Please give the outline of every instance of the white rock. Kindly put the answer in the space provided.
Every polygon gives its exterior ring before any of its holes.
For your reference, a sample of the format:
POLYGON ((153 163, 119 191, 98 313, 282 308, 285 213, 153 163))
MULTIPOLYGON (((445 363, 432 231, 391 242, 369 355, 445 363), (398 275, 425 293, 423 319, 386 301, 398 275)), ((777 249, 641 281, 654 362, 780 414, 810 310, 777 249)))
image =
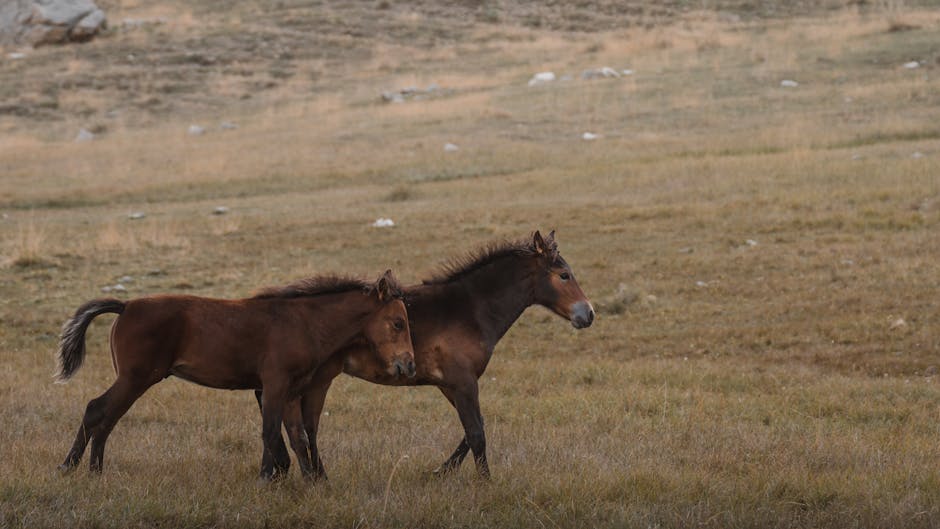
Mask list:
POLYGON ((708 285, 708 283, 703 281, 696 281, 696 286, 701 287, 707 287, 708 285))
POLYGON ((891 329, 896 329, 906 327, 907 325, 906 321, 902 318, 898 318, 892 322, 890 326, 891 329))
POLYGON ((374 227, 393 227, 395 224, 393 220, 389 218, 379 218, 371 225, 374 227))
POLYGON ((135 212, 133 212, 128 215, 129 220, 137 220, 142 219, 146 217, 146 213, 139 211, 135 212))
POLYGON ((88 129, 81 128, 74 139, 74 142, 80 143, 83 142, 87 142, 91 141, 95 138, 95 134, 87 130, 88 129))
POLYGON ((758 245, 757 241, 756 241, 752 239, 747 239, 745 242, 746 245, 749 246, 753 247, 758 245))
POLYGON ((626 76, 632 75, 634 74, 634 70, 630 69, 624 69, 620 71, 622 72, 621 73, 626 76))
POLYGON ((533 86, 539 84, 555 81, 557 76, 552 72, 539 72, 534 75, 528 82, 528 86, 533 86))
POLYGON ((455 144, 451 143, 445 143, 444 147, 443 145, 443 150, 446 152, 456 152, 459 150, 459 146, 455 144))
POLYGON ((793 80, 785 79, 787 80, 782 80, 780 84, 781 87, 789 88, 793 88, 799 86, 799 83, 793 80))
POLYGON ((15 60, 22 59, 26 57, 26 54, 21 52, 13 52, 8 54, 8 58, 15 60))
POLYGON ((212 214, 215 215, 223 215, 229 212, 229 208, 225 206, 217 206, 217 207, 213 209, 212 214))
POLYGON ((126 287, 122 284, 121 283, 117 283, 112 287, 112 291, 119 292, 125 292, 127 291, 126 287))
POLYGON ((191 124, 188 129, 188 134, 194 136, 201 135, 205 133, 205 128, 195 124, 191 124))
POLYGON ((119 284, 120 283, 130 283, 134 281, 133 277, 128 275, 125 275, 118 279, 119 284))
POLYGON ((600 136, 596 134, 589 132, 584 132, 582 135, 582 139, 586 141, 591 141, 599 138, 600 136))
POLYGON ((916 69, 920 67, 922 65, 917 61, 911 61, 904 64, 903 67, 907 69, 916 69))
POLYGON ((112 291, 112 287, 110 286, 105 286, 101 288, 101 291, 106 293, 112 291))

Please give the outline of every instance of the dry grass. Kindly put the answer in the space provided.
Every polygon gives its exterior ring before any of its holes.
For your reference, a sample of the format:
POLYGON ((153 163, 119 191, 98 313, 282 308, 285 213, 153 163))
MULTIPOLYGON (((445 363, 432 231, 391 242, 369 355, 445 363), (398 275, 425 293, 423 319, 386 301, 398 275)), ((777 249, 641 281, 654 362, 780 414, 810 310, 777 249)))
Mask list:
MULTIPOLYGON (((113 126, 91 143, 72 144, 65 125, 18 118, 6 121, 0 149, 0 372, 0 527, 288 527, 935 527, 940 525, 940 417, 938 292, 940 273, 940 110, 936 13, 886 1, 891 20, 852 9, 813 18, 728 20, 705 13, 681 15, 666 25, 572 34, 492 24, 492 18, 528 20, 522 7, 488 15, 443 52, 392 40, 329 75, 347 88, 322 95, 303 83, 282 85, 284 100, 201 107, 200 123, 238 122, 238 129, 187 137, 187 105, 140 123, 113 126), (457 416, 434 388, 384 388, 341 376, 328 397, 320 441, 331 482, 311 488, 296 475, 272 487, 255 487, 261 423, 251 394, 211 390, 171 379, 156 386, 136 404, 111 435, 104 476, 55 475, 85 406, 112 380, 105 320, 91 326, 87 364, 69 385, 51 385, 58 328, 76 306, 129 275, 127 297, 171 291, 232 298, 318 272, 347 271, 372 276, 391 266, 403 281, 415 282, 442 261, 492 239, 520 236, 535 228, 557 228, 561 250, 602 312, 593 328, 578 332, 540 308, 529 310, 501 343, 480 385, 494 480, 478 481, 470 464, 446 481, 428 475, 460 439, 457 416), (426 101, 381 105, 379 91, 434 82, 454 92, 426 101), (581 70, 607 65, 637 72, 620 80, 579 80, 581 70), (547 68, 575 79, 529 88, 530 74, 547 68), (369 227, 378 216, 396 220, 391 230, 369 227), (579 139, 586 130, 603 136, 591 143, 579 139), (901 67, 913 59, 926 61, 917 71, 901 67), (799 88, 781 88, 781 79, 797 79, 799 88), (445 141, 461 145, 458 152, 444 153, 445 141), (891 30, 898 19, 914 29, 891 30)), ((67 49, 46 49, 42 60, 79 75, 100 58, 78 60, 67 49)), ((396 25, 442 24, 428 5, 416 20, 391 2, 396 25)), ((189 25, 165 31, 195 31, 205 11, 193 8, 189 25)), ((240 4, 214 26, 228 29, 245 6, 240 4)), ((315 15, 302 6, 290 12, 298 24, 315 15)), ((134 34, 143 48, 164 34, 134 34)), ((128 14, 147 5, 124 2, 128 14)))

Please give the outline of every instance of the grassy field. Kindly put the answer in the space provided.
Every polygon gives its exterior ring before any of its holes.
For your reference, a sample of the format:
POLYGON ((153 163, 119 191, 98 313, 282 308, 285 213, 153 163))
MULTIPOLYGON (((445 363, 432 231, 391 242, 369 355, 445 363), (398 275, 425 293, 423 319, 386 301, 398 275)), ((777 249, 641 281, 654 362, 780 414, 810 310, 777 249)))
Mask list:
POLYGON ((246 0, 218 12, 219 2, 100 2, 117 14, 106 37, 80 47, 39 49, 0 67, 0 527, 715 527, 939 527, 940 512, 940 10, 928 3, 878 2, 846 7, 839 2, 802 2, 785 13, 764 2, 666 2, 657 10, 632 1, 622 12, 601 1, 570 8, 513 2, 455 5, 463 23, 435 3, 361 2, 316 6, 299 0, 278 2, 270 9, 246 0), (471 463, 447 480, 430 476, 463 435, 456 414, 434 388, 385 388, 341 376, 327 399, 319 443, 331 480, 312 488, 296 473, 273 486, 257 487, 261 424, 252 394, 207 389, 170 378, 136 402, 111 435, 102 476, 56 474, 87 403, 112 382, 107 317, 90 327, 87 364, 66 386, 51 383, 59 327, 78 305, 120 282, 127 298, 169 292, 234 298, 316 273, 344 271, 372 278, 389 266, 408 284, 427 276, 442 262, 491 241, 555 228, 560 248, 600 313, 593 327, 579 332, 542 308, 531 308, 501 342, 480 384, 493 480, 477 479, 471 463), (426 99, 383 104, 382 91, 439 85, 426 99), (618 79, 581 79, 581 71, 604 66, 635 71, 618 79), (572 78, 530 87, 526 81, 541 70, 572 78), (121 18, 165 17, 161 23, 127 30, 121 18), (81 126, 99 133, 90 143, 71 141, 81 126), (378 216, 394 218, 394 228, 370 227, 378 216), (194 122, 208 128, 201 137, 186 134, 194 122))

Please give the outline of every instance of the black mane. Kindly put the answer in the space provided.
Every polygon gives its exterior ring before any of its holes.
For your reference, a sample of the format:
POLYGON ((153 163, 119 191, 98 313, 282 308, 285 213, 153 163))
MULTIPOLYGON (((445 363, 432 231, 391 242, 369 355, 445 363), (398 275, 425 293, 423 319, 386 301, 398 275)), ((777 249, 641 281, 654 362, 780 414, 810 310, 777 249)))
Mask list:
MULTIPOLYGON (((539 254, 531 237, 518 241, 507 241, 489 244, 478 250, 469 253, 464 257, 454 259, 441 266, 440 270, 428 278, 423 280, 423 284, 427 285, 448 283, 459 279, 477 270, 505 257, 532 257, 539 254)), ((552 241, 552 259, 558 259, 557 247, 552 241)))
POLYGON ((356 290, 368 293, 376 285, 359 279, 335 276, 317 276, 300 280, 285 286, 264 288, 254 295, 253 299, 263 299, 278 298, 289 299, 347 292, 356 290))

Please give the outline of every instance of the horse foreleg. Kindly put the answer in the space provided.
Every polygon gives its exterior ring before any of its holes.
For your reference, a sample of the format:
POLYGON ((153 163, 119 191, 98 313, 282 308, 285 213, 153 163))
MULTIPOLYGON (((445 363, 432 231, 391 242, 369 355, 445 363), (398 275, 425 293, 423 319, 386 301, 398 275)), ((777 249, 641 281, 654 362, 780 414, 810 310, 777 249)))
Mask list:
POLYGON ((319 423, 328 390, 333 379, 341 373, 343 364, 340 357, 334 357, 334 360, 323 365, 318 369, 310 387, 302 399, 302 405, 304 424, 309 442, 312 462, 315 466, 314 479, 326 479, 327 475, 318 451, 317 440, 319 423))
POLYGON ((266 463, 263 457, 260 473, 260 480, 270 481, 276 477, 275 465, 271 463, 274 459, 274 452, 277 439, 281 439, 281 428, 286 400, 286 390, 280 387, 276 388, 271 387, 265 390, 262 397, 262 438, 265 452, 271 455, 271 459, 266 463))
MULTIPOLYGON (((284 424, 292 448, 297 458, 303 477, 310 478, 313 474, 314 470, 312 464, 309 441, 308 436, 304 427, 304 420, 302 415, 300 398, 298 398, 288 403, 285 408, 284 415, 284 424)), ((277 438, 283 442, 279 432, 277 438)))
MULTIPOLYGON (((282 436, 278 435, 272 450, 270 452, 263 448, 262 467, 269 466, 274 466, 276 474, 281 474, 286 475, 290 467, 290 459, 285 442, 282 436)), ((258 404, 259 411, 263 416, 262 394, 262 390, 255 390, 254 394, 258 404)))
MULTIPOLYGON (((458 469, 461 465, 470 448, 464 436, 461 440, 457 447, 450 457, 439 467, 432 472, 440 476, 444 476, 458 469)), ((447 399, 455 409, 456 405, 453 394, 453 390, 439 386, 438 388, 447 399)))

